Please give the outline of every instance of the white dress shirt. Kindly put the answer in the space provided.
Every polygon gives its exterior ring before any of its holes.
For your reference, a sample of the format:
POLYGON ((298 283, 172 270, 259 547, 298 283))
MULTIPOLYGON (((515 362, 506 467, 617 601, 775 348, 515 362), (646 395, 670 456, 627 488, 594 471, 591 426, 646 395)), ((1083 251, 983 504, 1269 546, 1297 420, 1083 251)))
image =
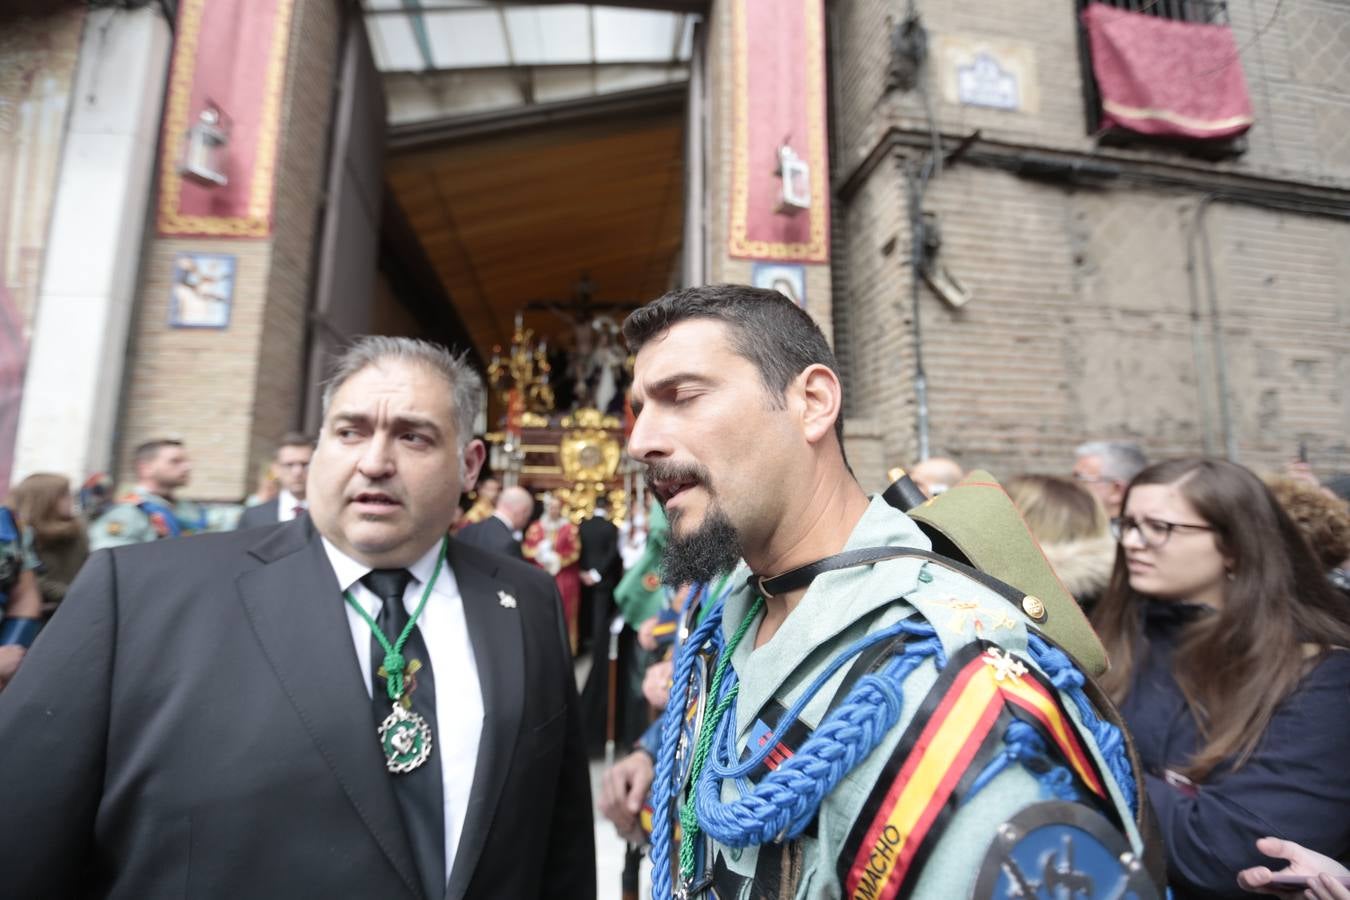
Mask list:
MULTIPOLYGON (((473 647, 469 638, 462 599, 453 573, 448 564, 442 567, 426 605, 416 623, 428 648, 436 690, 435 706, 436 726, 432 757, 441 765, 444 812, 446 878, 451 871, 463 827, 473 782, 484 716, 483 702, 473 647)), ((371 569, 344 554, 325 538, 323 544, 340 586, 376 620, 383 601, 358 582, 371 569)), ((371 692, 370 626, 350 605, 344 602, 357 658, 367 691, 371 692)), ((440 549, 439 543, 408 568, 413 577, 405 591, 404 604, 410 616, 415 612, 425 586, 435 567, 440 549)), ((373 723, 369 740, 378 741, 373 723)))
POLYGON ((278 495, 278 522, 287 522, 297 518, 296 507, 306 505, 305 501, 299 499, 283 488, 278 495))

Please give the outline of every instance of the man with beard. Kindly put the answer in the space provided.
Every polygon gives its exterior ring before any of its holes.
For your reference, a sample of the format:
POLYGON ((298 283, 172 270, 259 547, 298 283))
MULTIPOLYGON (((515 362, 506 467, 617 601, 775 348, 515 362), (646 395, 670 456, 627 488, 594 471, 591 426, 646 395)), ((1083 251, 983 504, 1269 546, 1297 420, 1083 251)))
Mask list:
MULTIPOLYGON (((1038 612, 1030 597, 1013 600, 977 573, 930 553, 930 541, 908 516, 860 489, 843 455, 841 382, 824 336, 805 312, 773 291, 724 284, 670 293, 629 316, 623 331, 636 361, 631 404, 637 417, 627 451, 647 466, 647 480, 671 521, 662 578, 668 583, 711 582, 734 568, 730 592, 691 623, 679 653, 658 749, 626 756, 605 778, 600 808, 630 837, 643 796, 651 787, 653 897, 987 897, 1000 877, 1025 893, 1042 877, 1051 893, 1079 878, 1113 878, 1145 898, 1154 887, 1118 859, 1139 860, 1145 847, 1132 823, 1137 786, 1118 731, 1099 719, 1072 662, 1029 627, 1038 612), (1074 852, 1051 861, 1020 836, 1075 826, 1074 852), (1095 839, 1109 872, 1077 865, 1095 839)), ((1047 845, 1061 853, 1059 831, 1047 845)))
POLYGON ((137 481, 133 489, 94 522, 88 530, 91 550, 142 543, 201 532, 207 529, 206 513, 194 502, 175 498, 176 491, 188 484, 191 473, 190 461, 182 442, 175 439, 162 438, 145 442, 135 449, 133 456, 137 481))

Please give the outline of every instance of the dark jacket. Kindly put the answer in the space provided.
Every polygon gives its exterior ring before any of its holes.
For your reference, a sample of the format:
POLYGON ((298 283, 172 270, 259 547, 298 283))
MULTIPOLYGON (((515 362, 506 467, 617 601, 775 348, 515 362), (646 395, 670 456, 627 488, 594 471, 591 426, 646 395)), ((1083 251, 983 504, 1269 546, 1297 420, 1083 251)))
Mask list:
POLYGON ((580 549, 579 566, 583 572, 594 568, 601 577, 601 585, 611 589, 617 584, 623 573, 622 559, 619 553, 619 533, 617 527, 607 519, 599 516, 592 516, 579 525, 580 549))
POLYGON ((457 533, 456 537, 464 543, 485 550, 517 559, 523 559, 520 540, 516 538, 507 525, 497 516, 493 515, 480 522, 468 525, 457 533))
POLYGON ((1144 632, 1148 645, 1121 711, 1133 734, 1146 774, 1147 790, 1167 845, 1170 881, 1175 899, 1252 896, 1236 887, 1236 872, 1253 865, 1274 865, 1254 848, 1256 839, 1268 835, 1292 840, 1342 861, 1350 857, 1350 780, 1345 773, 1345 761, 1350 752, 1350 650, 1335 650, 1318 662, 1289 697, 1280 705, 1251 757, 1235 772, 1226 763, 1197 786, 1170 784, 1164 772, 1181 770, 1202 744, 1196 723, 1170 670, 1183 626, 1208 612, 1197 606, 1157 602, 1145 606, 1144 632))
POLYGON ((0 896, 20 898, 381 898, 385 900, 591 900, 595 891, 594 835, 588 774, 556 586, 543 571, 449 541, 447 560, 457 583, 483 695, 482 735, 464 824, 446 890, 426 899, 378 738, 336 576, 308 516, 269 528, 158 542, 96 552, 0 697, 0 773, 5 773, 0 829, 0 896))
POLYGON ((278 524, 279 520, 279 502, 278 498, 273 499, 244 509, 236 526, 239 530, 278 524))

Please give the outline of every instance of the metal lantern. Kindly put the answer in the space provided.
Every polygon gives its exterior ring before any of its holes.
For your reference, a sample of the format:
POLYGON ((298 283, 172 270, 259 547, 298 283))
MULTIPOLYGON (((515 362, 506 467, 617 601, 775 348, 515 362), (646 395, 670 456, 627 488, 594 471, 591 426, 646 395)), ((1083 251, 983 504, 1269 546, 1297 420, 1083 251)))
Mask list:
POLYGON ((811 203, 810 175, 809 164, 795 153, 786 141, 778 147, 778 167, 774 172, 781 180, 781 186, 779 202, 775 210, 779 214, 794 216, 804 210, 809 210, 811 203))
POLYGON ((183 160, 179 170, 183 176, 206 186, 225 186, 229 179, 224 173, 225 153, 229 137, 228 129, 223 122, 223 113, 212 104, 208 104, 200 113, 197 121, 186 132, 183 160))

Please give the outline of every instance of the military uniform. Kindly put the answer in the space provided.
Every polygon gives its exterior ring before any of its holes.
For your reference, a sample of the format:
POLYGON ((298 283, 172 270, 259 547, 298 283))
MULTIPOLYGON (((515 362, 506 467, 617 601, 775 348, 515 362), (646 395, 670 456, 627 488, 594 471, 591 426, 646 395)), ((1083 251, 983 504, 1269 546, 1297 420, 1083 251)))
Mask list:
POLYGON ((91 550, 150 542, 163 538, 183 536, 209 530, 206 514, 199 504, 186 500, 172 501, 154 494, 138 486, 103 513, 89 528, 91 550))
MULTIPOLYGON (((1079 864, 1062 828, 1054 832, 1055 850, 1017 844, 1024 835, 1050 835, 1037 822, 1082 819, 1077 835, 1096 831, 1115 864, 1114 886, 1150 897, 1139 872, 1145 844, 1135 823, 1136 785, 1116 732, 1092 713, 1069 658, 1029 630, 1027 616, 1007 599, 958 569, 924 558, 900 557, 819 574, 770 642, 753 650, 761 616, 751 614, 758 596, 742 569, 721 610, 720 624, 709 623, 681 651, 654 782, 654 896, 835 898, 1037 896, 1087 877, 1092 840, 1078 838, 1079 864), (734 693, 696 781, 693 751, 716 703, 709 694, 720 653, 743 627, 717 697, 734 693), (693 802, 699 813, 693 873, 680 878, 677 807, 693 802), (879 722, 890 722, 878 736, 858 737, 879 722)), ((876 497, 853 532, 844 551, 879 547, 930 549, 930 541, 910 518, 876 497)), ((1091 874, 1103 888, 1102 866, 1091 874)))

